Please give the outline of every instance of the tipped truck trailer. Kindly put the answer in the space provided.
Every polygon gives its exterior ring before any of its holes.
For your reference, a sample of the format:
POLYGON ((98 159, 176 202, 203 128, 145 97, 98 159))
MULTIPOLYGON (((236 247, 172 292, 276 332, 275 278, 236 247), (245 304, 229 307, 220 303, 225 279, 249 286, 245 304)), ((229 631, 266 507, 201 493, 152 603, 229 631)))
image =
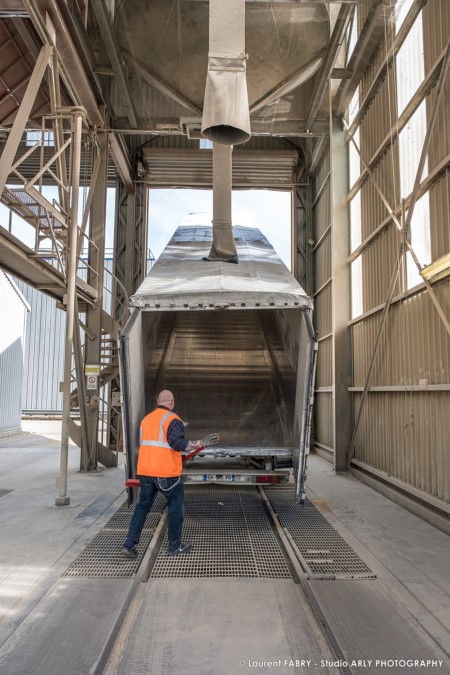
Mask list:
POLYGON ((163 253, 131 300, 132 313, 120 337, 120 349, 125 447, 127 455, 127 478, 134 478, 139 442, 139 429, 142 418, 154 408, 157 392, 169 388, 175 396, 175 410, 187 425, 187 439, 196 440, 212 432, 220 433, 220 445, 204 449, 198 457, 185 463, 183 472, 187 480, 274 482, 287 480, 292 466, 297 500, 303 503, 305 496, 306 463, 309 447, 317 346, 312 324, 312 302, 258 229, 242 227, 233 228, 240 264, 204 261, 211 247, 212 227, 183 226, 178 228, 163 253))

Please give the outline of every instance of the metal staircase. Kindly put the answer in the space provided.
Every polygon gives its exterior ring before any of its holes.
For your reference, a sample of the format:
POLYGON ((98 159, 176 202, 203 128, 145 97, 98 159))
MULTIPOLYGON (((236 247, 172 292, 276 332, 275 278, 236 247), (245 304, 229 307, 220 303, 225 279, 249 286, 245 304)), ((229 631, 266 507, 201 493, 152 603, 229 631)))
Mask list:
POLYGON ((128 297, 122 285, 120 289, 121 305, 117 307, 118 280, 105 268, 99 278, 99 267, 103 266, 104 252, 99 250, 90 235, 90 212, 102 154, 108 151, 95 136, 82 132, 91 150, 91 165, 83 167, 87 177, 82 184, 90 189, 80 218, 77 206, 81 183, 80 164, 81 133, 76 134, 74 119, 84 119, 79 107, 42 118, 42 137, 27 147, 27 132, 23 129, 21 141, 17 146, 0 200, 10 211, 21 219, 21 229, 29 232, 25 244, 23 234, 16 234, 11 215, 8 227, 0 226, 0 266, 25 282, 55 298, 59 307, 67 312, 68 322, 73 321, 73 336, 68 348, 73 354, 68 356, 72 364, 69 376, 66 366, 63 386, 66 415, 63 410, 63 428, 66 423, 68 435, 81 449, 81 470, 94 470, 99 462, 105 466, 116 466, 121 443, 121 412, 116 390, 120 388, 117 343, 118 332, 126 318, 128 297), (89 390, 86 372, 86 346, 90 340, 98 346, 99 371, 96 391, 89 390), (93 334, 88 328, 90 312, 99 312, 97 332, 93 334), (53 184, 58 187, 59 200, 47 198, 45 186, 53 184), (34 176, 30 175, 29 163, 32 156, 39 159, 34 176), (47 147, 48 127, 53 129, 54 148, 47 147), (70 307, 71 283, 74 295, 70 307), (77 222, 73 223, 75 212, 77 222))

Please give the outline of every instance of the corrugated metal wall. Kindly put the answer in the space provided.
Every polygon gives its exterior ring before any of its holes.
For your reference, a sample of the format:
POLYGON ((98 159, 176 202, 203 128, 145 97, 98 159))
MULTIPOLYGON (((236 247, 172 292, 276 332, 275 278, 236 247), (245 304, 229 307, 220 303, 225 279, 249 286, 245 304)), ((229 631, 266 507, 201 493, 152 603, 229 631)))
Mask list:
POLYGON ((0 330, 0 434, 10 433, 21 429, 21 408, 22 386, 24 367, 24 352, 25 334, 28 309, 27 303, 10 277, 0 270, 0 316, 8 320, 2 320, 0 330))
POLYGON ((56 301, 44 293, 29 286, 22 281, 16 280, 18 285, 30 305, 31 310, 27 326, 27 331, 25 357, 25 375, 23 385, 23 411, 40 412, 38 411, 58 412, 62 411, 63 402, 62 395, 59 390, 59 383, 63 381, 66 313, 56 307, 56 301))
MULTIPOLYGON (((62 413, 63 399, 59 390, 64 374, 64 354, 66 319, 66 313, 62 310, 57 308, 56 301, 44 293, 29 286, 20 280, 15 281, 28 302, 31 309, 27 326, 27 333, 25 355, 25 375, 23 383, 23 389, 22 408, 24 412, 62 413)), ((112 278, 110 274, 105 274, 104 281, 105 288, 103 302, 103 307, 107 312, 111 312, 111 300, 112 278)), ((105 268, 111 272, 112 268, 112 258, 104 260, 105 268)), ((78 270, 81 278, 86 278, 86 268, 78 270)))
MULTIPOLYGON (((412 283, 411 264, 403 254, 393 299, 374 364, 370 385, 355 438, 354 460, 357 465, 392 482, 438 506, 450 500, 450 337, 424 284, 412 283)), ((360 152, 390 205, 400 219, 403 198, 408 208, 411 186, 405 195, 405 186, 412 183, 437 89, 429 74, 443 63, 450 32, 450 3, 446 0, 429 0, 417 17, 424 29, 413 24, 411 31, 423 36, 423 50, 416 48, 417 54, 424 53, 424 79, 412 87, 409 81, 406 102, 400 101, 406 94, 399 89, 406 80, 396 76, 400 63, 387 70, 374 91, 372 86, 394 48, 396 33, 390 26, 386 26, 386 44, 380 44, 378 51, 362 78, 359 90, 359 103, 366 108, 358 121, 360 152), (417 147, 402 148, 398 136, 409 125, 423 98, 425 105, 424 130, 415 123, 413 140, 417 147)), ((361 164, 360 175, 350 189, 348 202, 360 198, 360 208, 351 209, 353 219, 358 218, 359 240, 350 253, 349 263, 354 263, 352 298, 357 309, 349 326, 352 340, 353 381, 352 386, 354 427, 361 402, 393 271, 399 257, 401 235, 367 172, 361 164), (357 266, 362 274, 358 282, 357 266), (358 306, 358 293, 362 299, 358 306)), ((331 321, 330 238, 331 206, 325 183, 329 164, 327 157, 315 178, 315 246, 314 250, 316 321, 320 341, 317 374, 315 437, 317 447, 333 455, 332 340, 328 337, 331 321)), ((443 97, 432 133, 420 192, 429 198, 423 202, 430 215, 429 244, 432 260, 450 252, 449 208, 450 204, 450 116, 449 112, 450 74, 448 70, 443 97)), ((450 282, 448 277, 433 284, 434 293, 445 314, 450 317, 450 282)), ((422 265, 428 264, 424 252, 418 252, 422 265)))

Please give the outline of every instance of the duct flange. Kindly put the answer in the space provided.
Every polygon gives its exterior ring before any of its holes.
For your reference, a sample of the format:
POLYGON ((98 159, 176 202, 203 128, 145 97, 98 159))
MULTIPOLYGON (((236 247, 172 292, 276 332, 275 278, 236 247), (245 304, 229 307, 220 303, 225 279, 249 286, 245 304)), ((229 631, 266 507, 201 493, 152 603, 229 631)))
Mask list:
POLYGON ((214 142, 229 145, 241 144, 249 140, 251 136, 246 74, 246 56, 242 54, 236 58, 221 57, 209 55, 208 66, 208 72, 205 89, 204 110, 202 124, 202 132, 203 136, 214 142))

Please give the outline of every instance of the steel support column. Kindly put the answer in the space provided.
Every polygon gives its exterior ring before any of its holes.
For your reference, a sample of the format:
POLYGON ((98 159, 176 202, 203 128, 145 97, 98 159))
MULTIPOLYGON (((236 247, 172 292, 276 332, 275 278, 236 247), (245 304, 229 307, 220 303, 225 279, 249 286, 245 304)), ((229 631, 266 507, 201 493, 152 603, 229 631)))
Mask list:
POLYGON ((74 338, 76 299, 77 248, 78 226, 78 212, 82 129, 85 113, 81 107, 73 110, 73 143, 72 166, 72 180, 70 206, 70 217, 69 221, 66 271, 67 285, 66 308, 67 308, 63 392, 63 406, 60 463, 60 473, 58 479, 58 495, 55 500, 56 506, 62 506, 70 504, 70 498, 67 493, 68 448, 69 438, 69 424, 71 401, 71 380, 72 354, 74 338))
MULTIPOLYGON (((128 295, 133 294, 146 275, 148 206, 147 187, 139 183, 135 187, 135 194, 130 195, 122 183, 118 182, 116 192, 116 216, 115 239, 115 267, 114 274, 125 289, 128 295)), ((120 319, 126 298, 118 297, 116 307, 115 318, 120 319)))
POLYGON ((352 434, 352 400, 348 388, 351 384, 352 363, 350 330, 347 324, 351 317, 351 301, 350 270, 347 262, 350 250, 350 239, 348 207, 345 200, 349 187, 348 152, 342 120, 330 112, 330 154, 331 172, 330 176, 331 204, 331 263, 332 285, 332 324, 333 344, 332 351, 333 365, 333 431, 334 465, 336 471, 347 471, 347 456, 352 434))
MULTIPOLYGON (((130 194, 126 185, 118 182, 116 192, 116 213, 114 259, 114 275, 118 283, 114 283, 115 294, 112 299, 113 304, 112 313, 115 320, 123 326, 128 314, 128 297, 135 292, 145 277, 147 272, 148 197, 148 188, 141 183, 134 186, 134 195, 130 194)), ((120 416, 113 413, 118 411, 118 406, 111 400, 110 414, 108 418, 108 444, 110 448, 120 449, 121 443, 121 423, 120 416)), ((117 399, 121 389, 120 377, 118 375, 111 380, 110 390, 112 395, 117 399)))
POLYGON ((107 131, 99 135, 97 147, 101 153, 99 170, 92 201, 91 216, 90 238, 93 244, 90 248, 89 255, 89 264, 88 283, 95 288, 98 294, 98 299, 95 307, 87 309, 86 322, 87 329, 85 348, 85 366, 99 366, 99 376, 91 375, 94 385, 87 383, 87 394, 89 402, 87 411, 90 454, 81 452, 80 469, 84 471, 88 471, 97 469, 98 453, 98 435, 101 355, 102 327, 102 314, 104 275, 106 212, 108 153, 108 142, 107 131))
POLYGON ((301 186, 297 185, 294 189, 293 196, 293 244, 292 248, 293 266, 293 271, 294 275, 307 294, 312 297, 313 293, 313 260, 312 255, 313 227, 312 194, 312 184, 301 186))

